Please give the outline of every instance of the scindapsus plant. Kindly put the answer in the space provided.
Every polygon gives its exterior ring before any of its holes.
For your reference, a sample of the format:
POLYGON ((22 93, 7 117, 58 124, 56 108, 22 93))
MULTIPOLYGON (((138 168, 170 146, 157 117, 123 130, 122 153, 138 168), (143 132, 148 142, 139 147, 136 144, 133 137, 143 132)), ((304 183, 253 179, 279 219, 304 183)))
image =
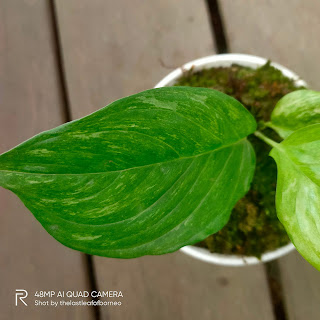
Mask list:
POLYGON ((279 144, 258 131, 255 119, 238 101, 218 91, 202 88, 180 87, 166 87, 146 91, 119 100, 88 116, 39 134, 0 156, 0 185, 16 194, 50 234, 65 246, 91 254, 109 257, 126 258, 169 253, 183 246, 195 243, 218 231, 227 223, 232 209, 238 200, 244 196, 249 189, 255 168, 255 153, 246 136, 254 134, 273 147, 270 155, 277 161, 278 177, 276 200, 277 214, 297 249, 313 266, 320 269, 320 93, 308 90, 299 90, 287 95, 278 102, 272 114, 270 122, 262 125, 273 128, 284 140, 279 144))

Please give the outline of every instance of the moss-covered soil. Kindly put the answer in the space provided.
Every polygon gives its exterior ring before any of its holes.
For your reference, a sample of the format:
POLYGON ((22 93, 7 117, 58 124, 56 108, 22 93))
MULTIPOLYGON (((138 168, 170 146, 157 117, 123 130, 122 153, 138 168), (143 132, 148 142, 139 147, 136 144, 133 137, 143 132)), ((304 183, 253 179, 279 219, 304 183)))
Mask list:
MULTIPOLYGON (((212 252, 230 254, 236 254, 260 257, 262 253, 266 252, 287 244, 289 240, 283 227, 277 218, 275 207, 276 173, 276 166, 274 160, 268 156, 270 147, 254 136, 248 137, 256 152, 257 164, 254 178, 250 190, 245 197, 239 200, 232 212, 228 224, 216 234, 210 236, 196 245, 208 248, 212 252)), ((195 72, 189 71, 175 84, 181 86, 206 87, 221 91, 237 99, 253 114, 260 126, 260 130, 276 141, 281 141, 278 135, 270 129, 264 128, 261 122, 269 121, 271 113, 278 100, 286 94, 297 89, 294 85, 293 81, 283 76, 281 72, 271 66, 269 62, 256 70, 236 65, 227 68, 221 67, 195 72)))

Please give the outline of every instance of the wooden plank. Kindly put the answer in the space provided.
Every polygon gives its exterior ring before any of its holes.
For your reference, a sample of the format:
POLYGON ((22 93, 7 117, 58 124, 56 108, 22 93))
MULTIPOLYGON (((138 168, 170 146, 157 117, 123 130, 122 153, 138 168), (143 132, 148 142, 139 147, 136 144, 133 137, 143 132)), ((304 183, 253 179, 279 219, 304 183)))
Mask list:
MULTIPOLYGON (((192 59, 208 55, 213 53, 213 44, 204 1, 186 0, 182 3, 168 0, 156 1, 146 1, 140 0, 124 1, 99 0, 89 1, 69 0, 56 2, 67 84, 72 114, 75 118, 85 115, 105 105, 113 100, 151 87, 171 70, 164 67, 162 61, 168 66, 176 67, 192 59)), ((194 319, 200 315, 202 319, 273 319, 272 311, 264 271, 261 266, 246 268, 231 268, 219 267, 196 261, 180 253, 157 257, 147 257, 131 260, 120 260, 95 257, 94 261, 100 290, 112 289, 124 291, 124 306, 115 308, 102 308, 103 317, 114 319, 194 319)))
POLYGON ((129 261, 123 260, 96 258, 96 268, 99 278, 99 286, 109 284, 113 288, 124 291, 124 307, 116 310, 107 310, 112 320, 132 319, 132 315, 139 319, 153 319, 157 320, 168 319, 174 319, 193 320, 199 318, 204 319, 227 320, 237 319, 246 320, 266 320, 273 319, 267 286, 264 272, 260 267, 254 266, 238 268, 215 266, 195 260, 179 252, 157 257, 146 257, 135 259, 129 261))
MULTIPOLYGON (((5 0, 0 2, 0 97, 1 101, 0 110, 0 153, 4 152, 26 139, 41 131, 58 125, 64 120, 63 109, 55 53, 51 16, 49 2, 41 0, 18 1, 14 0, 5 0)), ((0 225, 0 268, 1 272, 0 315, 0 320, 15 319, 33 320, 38 319, 91 319, 91 308, 57 307, 35 306, 33 294, 38 290, 84 290, 88 288, 85 273, 83 255, 62 246, 48 234, 44 230, 16 196, 7 190, 0 188, 0 202, 1 206, 0 225), (27 307, 22 304, 15 306, 15 289, 24 289, 28 291, 29 295, 25 300, 27 307)))
POLYGON ((243 0, 222 0, 220 5, 221 7, 231 51, 238 53, 248 53, 265 57, 284 65, 293 70, 309 83, 312 88, 316 89, 320 89, 320 67, 317 61, 319 54, 319 48, 318 44, 320 27, 319 25, 320 3, 312 0, 295 0, 290 2, 273 0, 260 0, 256 1, 252 0, 247 1, 243 0))
POLYGON ((291 320, 310 319, 312 320, 319 319, 320 315, 320 307, 319 303, 320 299, 320 272, 318 271, 302 258, 300 254, 296 252, 294 252, 285 257, 281 258, 279 262, 282 272, 282 281, 285 287, 284 295, 286 300, 289 318, 291 320))
MULTIPOLYGON (((232 52, 248 53, 263 56, 280 63, 295 71, 315 89, 320 89, 320 65, 316 62, 319 55, 318 41, 320 29, 319 21, 320 11, 320 3, 310 0, 296 0, 289 3, 284 1, 270 0, 249 1, 237 0, 222 0, 221 5, 230 47, 232 52)), ((280 268, 283 281, 284 294, 290 320, 295 319, 302 319, 315 320, 320 318, 319 294, 320 290, 320 274, 303 259, 299 257, 298 252, 280 260, 280 268)))
POLYGON ((84 0, 73 0, 69 1, 56 1, 62 41, 64 62, 66 67, 67 85, 73 117, 77 118, 102 107, 114 100, 149 88, 156 84, 159 80, 173 69, 188 61, 213 53, 213 44, 205 10, 204 3, 192 0, 188 0, 183 3, 168 0, 162 1, 124 0, 93 0, 89 2, 84 0))

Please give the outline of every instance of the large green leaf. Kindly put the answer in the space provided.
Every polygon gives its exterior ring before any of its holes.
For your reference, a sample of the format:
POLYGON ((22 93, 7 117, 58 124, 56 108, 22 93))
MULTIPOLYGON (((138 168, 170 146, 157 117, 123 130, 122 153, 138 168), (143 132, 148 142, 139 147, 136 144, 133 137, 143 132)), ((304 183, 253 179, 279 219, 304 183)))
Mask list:
POLYGON ((276 160, 278 168, 278 177, 276 199, 277 214, 294 244, 303 257, 320 271, 320 124, 315 124, 301 129, 295 132, 288 138, 272 149, 271 156, 276 160))
POLYGON ((254 151, 245 137, 256 129, 255 119, 239 102, 217 91, 200 88, 172 87, 149 90, 117 101, 91 115, 40 134, 0 156, 0 185, 16 193, 49 233, 66 246, 89 253, 103 256, 129 258, 149 254, 161 254, 174 251, 183 246, 197 242, 222 228, 227 221, 234 205, 248 190, 253 174, 255 163, 254 151))
POLYGON ((320 123, 320 92, 309 90, 300 90, 292 92, 286 95, 281 99, 280 99, 272 113, 271 117, 271 121, 269 124, 269 126, 276 130, 282 138, 287 138, 290 134, 299 129, 312 124, 320 123))

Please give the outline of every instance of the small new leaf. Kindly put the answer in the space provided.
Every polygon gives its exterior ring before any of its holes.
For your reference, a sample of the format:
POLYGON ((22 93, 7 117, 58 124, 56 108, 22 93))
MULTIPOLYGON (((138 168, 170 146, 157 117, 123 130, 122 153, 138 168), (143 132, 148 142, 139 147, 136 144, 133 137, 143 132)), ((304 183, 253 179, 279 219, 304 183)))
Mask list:
POLYGON ((275 159, 278 167, 278 177, 276 197, 276 207, 278 216, 285 228, 291 240, 303 257, 320 271, 320 124, 310 125, 295 132, 277 146, 273 148, 270 155, 275 159))
POLYGON ((221 229, 225 224, 235 203, 248 191, 255 167, 255 158, 253 150, 246 137, 255 131, 256 123, 251 114, 236 100, 217 91, 201 88, 171 87, 150 90, 119 100, 88 116, 40 134, 0 156, 0 185, 14 192, 50 234, 66 246, 91 254, 112 257, 131 258, 149 254, 162 254, 174 251, 185 245, 192 244, 221 229))
POLYGON ((282 138, 287 138, 290 134, 299 129, 312 124, 320 123, 320 92, 309 90, 299 90, 293 92, 286 95, 281 99, 280 99, 272 113, 271 117, 271 121, 268 126, 272 127, 282 138))

